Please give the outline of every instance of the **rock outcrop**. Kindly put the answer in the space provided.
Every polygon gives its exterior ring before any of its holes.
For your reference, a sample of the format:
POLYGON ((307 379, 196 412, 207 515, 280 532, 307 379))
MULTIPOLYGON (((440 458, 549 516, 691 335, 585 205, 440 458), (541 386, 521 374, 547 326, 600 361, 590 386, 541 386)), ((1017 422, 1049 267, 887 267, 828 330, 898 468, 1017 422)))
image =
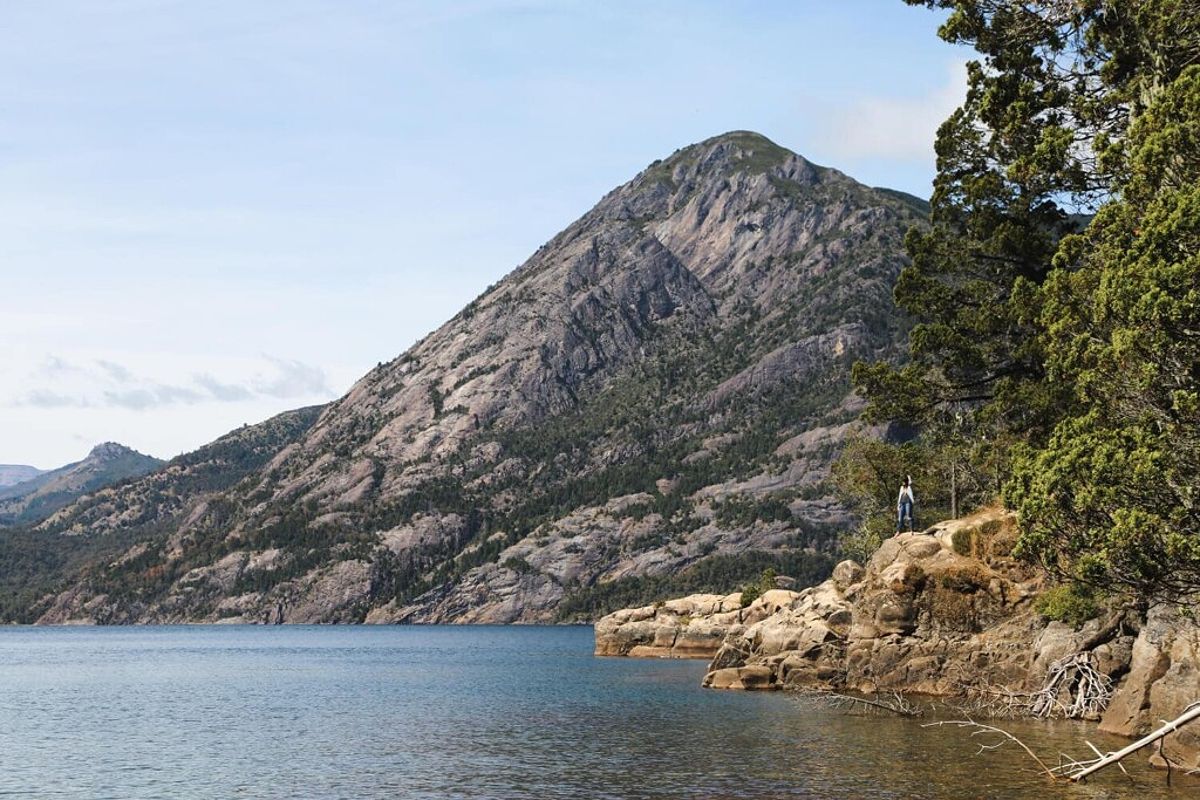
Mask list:
POLYGON ((839 564, 829 581, 801 592, 794 601, 771 616, 743 630, 731 632, 712 663, 704 684, 716 688, 821 688, 869 692, 892 689, 936 695, 956 694, 971 684, 1025 685, 1035 662, 1053 645, 1052 639, 1030 648, 1046 625, 1031 608, 1041 578, 1006 556, 1012 544, 1013 519, 1000 512, 990 512, 939 525, 924 533, 902 534, 883 543, 865 567, 849 561, 839 564))
MULTIPOLYGON (((1101 722, 1101 730, 1131 737, 1140 737, 1159 727, 1163 722, 1174 719, 1190 706, 1200 701, 1200 627, 1194 615, 1196 604, 1194 600, 1185 603, 1157 605, 1150 608, 1129 654, 1128 673, 1121 682, 1101 722)), ((1194 723, 1165 739, 1164 753, 1174 765, 1192 769, 1200 768, 1200 728, 1194 723)), ((1167 765, 1156 751, 1151 760, 1159 766, 1167 765)))
POLYGON ((727 638, 791 605, 799 598, 799 594, 788 590, 776 589, 764 593, 743 608, 741 592, 724 596, 711 594, 697 594, 639 608, 620 610, 604 617, 595 623, 595 655, 600 656, 621 656, 655 658, 712 659, 727 638))

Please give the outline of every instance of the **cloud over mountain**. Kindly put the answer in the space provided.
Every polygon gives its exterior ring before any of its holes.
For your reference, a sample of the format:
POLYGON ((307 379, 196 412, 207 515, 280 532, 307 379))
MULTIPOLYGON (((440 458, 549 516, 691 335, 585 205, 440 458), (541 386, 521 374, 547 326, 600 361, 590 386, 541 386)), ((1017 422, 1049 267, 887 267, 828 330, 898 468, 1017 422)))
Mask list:
POLYGON ((208 403, 235 403, 267 398, 292 400, 332 395, 326 373, 321 367, 292 359, 280 358, 264 354, 260 359, 262 367, 249 377, 231 380, 219 378, 208 372, 195 373, 183 381, 158 379, 140 373, 130 366, 113 361, 101 359, 77 362, 51 354, 30 377, 33 387, 10 399, 8 405, 48 409, 71 408, 118 408, 139 411, 166 406, 208 403))

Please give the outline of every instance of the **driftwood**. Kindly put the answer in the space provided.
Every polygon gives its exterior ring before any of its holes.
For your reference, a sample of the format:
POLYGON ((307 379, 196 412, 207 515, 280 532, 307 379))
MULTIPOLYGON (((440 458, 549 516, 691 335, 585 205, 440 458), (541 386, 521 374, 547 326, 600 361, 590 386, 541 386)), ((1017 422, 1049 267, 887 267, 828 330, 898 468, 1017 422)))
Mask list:
POLYGON ((958 697, 952 700, 947 699, 940 702, 944 707, 968 719, 1012 719, 1028 717, 1034 693, 1016 691, 1002 685, 996 685, 978 680, 970 684, 962 683, 957 684, 958 697))
POLYGON ((1032 695, 1029 711, 1034 716, 1041 718, 1063 717, 1072 719, 1097 717, 1104 711, 1112 697, 1112 684, 1109 678, 1097 670, 1092 652, 1084 651, 1057 660, 1050 666, 1042 689, 1032 695), (1061 698, 1065 692, 1066 702, 1061 698))
POLYGON ((1062 658, 1051 664, 1041 688, 1035 691, 1018 691, 1003 685, 996 685, 980 679, 958 680, 956 685, 962 701, 945 704, 968 718, 1012 719, 1030 716, 1043 719, 1056 718, 1098 718, 1108 704, 1113 692, 1111 680, 1098 670, 1094 657, 1090 652, 1079 652, 1062 658))
POLYGON ((1120 750, 1099 756, 1094 760, 1071 765, 1075 768, 1066 775, 1072 781, 1082 781, 1099 770, 1114 764, 1118 764, 1124 758, 1152 744, 1159 742, 1188 723, 1200 717, 1200 702, 1191 704, 1178 718, 1168 722, 1153 732, 1120 750))
POLYGON ((1085 742, 1096 755, 1094 759, 1079 761, 1063 756, 1067 759, 1052 769, 1016 736, 1000 728, 975 721, 970 718, 927 723, 921 727, 950 726, 973 729, 972 736, 994 734, 1003 738, 979 746, 979 753, 1000 748, 1006 740, 1014 743, 1026 752, 1051 779, 1065 778, 1073 782, 1081 782, 1102 769, 1115 764, 1132 783, 1132 778, 1120 762, 1124 758, 1150 745, 1158 743, 1160 753, 1168 767, 1168 783, 1170 779, 1172 765, 1163 750, 1163 742, 1167 736, 1200 717, 1200 701, 1189 705, 1179 717, 1163 724, 1160 728, 1120 750, 1104 754, 1092 742, 1085 742))

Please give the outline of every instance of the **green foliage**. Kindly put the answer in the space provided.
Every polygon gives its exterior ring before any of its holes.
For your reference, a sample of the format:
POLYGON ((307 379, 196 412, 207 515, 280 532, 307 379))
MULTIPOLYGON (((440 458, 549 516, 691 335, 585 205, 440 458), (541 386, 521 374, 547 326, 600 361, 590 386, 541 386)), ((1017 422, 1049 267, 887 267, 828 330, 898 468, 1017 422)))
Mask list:
POLYGON ((838 540, 838 550, 843 559, 851 559, 861 564, 865 564, 889 536, 893 535, 895 519, 880 515, 876 515, 857 526, 842 532, 838 540))
POLYGON ((836 496, 861 522, 858 526, 842 534, 839 544, 843 556, 862 562, 869 558, 883 540, 895 532, 897 498, 901 481, 911 475, 917 503, 915 513, 918 526, 923 528, 948 518, 950 509, 952 471, 959 473, 958 504, 960 514, 990 501, 990 487, 971 483, 961 465, 964 458, 960 449, 952 442, 940 442, 928 435, 903 443, 894 443, 866 437, 850 438, 833 467, 832 478, 836 496))
POLYGON ((740 607, 745 608, 752 604, 757 599, 761 596, 762 592, 758 584, 750 584, 741 590, 740 599, 740 607))
POLYGON ((1200 456, 1200 172, 1200 17, 1184 0, 1149 0, 1137 3, 1014 4, 990 0, 907 0, 949 12, 941 37, 976 48, 981 60, 968 64, 968 97, 937 132, 938 167, 929 230, 911 232, 906 242, 912 262, 897 282, 895 300, 918 320, 909 337, 911 362, 900 369, 881 364, 857 366, 854 379, 869 397, 868 417, 921 423, 923 432, 945 439, 947 409, 969 419, 960 441, 968 473, 985 473, 979 484, 1003 484, 1005 501, 1020 511, 1021 535, 1016 552, 1073 583, 1105 587, 1144 599, 1177 596, 1200 588, 1200 508, 1195 499, 1200 456))
POLYGON ((1047 589, 1035 601, 1034 608, 1043 618, 1064 622, 1074 627, 1078 627, 1087 621, 1098 616, 1102 609, 1092 589, 1076 584, 1064 584, 1047 589))
POLYGON ((502 562, 502 566, 520 574, 530 573, 535 571, 533 567, 525 559, 517 557, 509 557, 502 562))
POLYGON ((429 388, 429 397, 433 412, 434 419, 440 418, 444 410, 444 402, 445 398, 439 387, 432 384, 429 388))
POLYGON ((743 586, 740 598, 740 606, 745 609, 766 592, 776 588, 777 572, 772 568, 767 568, 759 577, 757 581, 743 586))
POLYGON ((135 542, 135 537, 127 532, 119 532, 101 537, 64 536, 19 528, 10 528, 0 534, 0 621, 27 624, 35 622, 42 610, 38 602, 47 595, 60 589, 64 574, 71 574, 94 561, 112 561, 135 542))
POLYGON ((787 499, 777 494, 755 499, 744 495, 733 496, 716 504, 716 522, 723 528, 729 530, 749 527, 756 522, 791 522, 793 518, 787 499))
POLYGON ((1019 509, 1026 532, 1020 550, 1065 578, 1145 596, 1177 596, 1200 588, 1200 507, 1196 488, 1200 474, 1200 199, 1200 67, 1191 67, 1160 93, 1134 124, 1124 145, 1129 177, 1120 183, 1122 198, 1108 203, 1084 235, 1073 238, 1063 253, 1064 267, 1047 287, 1043 316, 1052 377, 1075 388, 1078 413, 1060 421, 1046 445, 1022 449, 1005 498, 1019 509))

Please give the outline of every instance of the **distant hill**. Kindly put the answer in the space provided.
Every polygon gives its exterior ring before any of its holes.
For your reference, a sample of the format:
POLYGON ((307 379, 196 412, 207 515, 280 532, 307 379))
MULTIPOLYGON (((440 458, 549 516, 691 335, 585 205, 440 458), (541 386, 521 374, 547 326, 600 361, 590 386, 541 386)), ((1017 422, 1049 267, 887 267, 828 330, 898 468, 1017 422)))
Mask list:
MULTIPOLYGON (((925 221, 918 198, 865 186, 834 169, 817 165, 753 132, 735 131, 683 148, 617 188, 514 271, 405 353, 373 370, 306 424, 282 426, 259 457, 232 471, 218 459, 199 482, 177 463, 64 508, 27 534, 48 547, 52 536, 125 547, 59 564, 53 576, 37 563, 23 567, 62 584, 56 595, 38 593, 9 616, 27 620, 118 623, 234 620, 248 622, 535 622, 592 618, 618 605, 646 602, 678 591, 734 586, 771 566, 808 584, 828 573, 834 533, 852 521, 832 496, 828 470, 859 415, 848 374, 855 359, 900 359, 908 328, 890 294, 905 260, 905 231, 925 221)), ((20 566, 24 551, 6 556, 20 566)))
POLYGON ((145 455, 117 443, 107 442, 96 446, 83 460, 49 471, 35 470, 27 479, 0 487, 0 525, 15 525, 36 522, 65 507, 87 493, 113 484, 125 479, 140 476, 152 471, 165 463, 159 459, 145 455))
POLYGON ((33 478, 42 473, 44 471, 28 465, 6 465, 0 464, 0 488, 24 482, 33 478))
POLYGON ((30 527, 13 527, 0 531, 0 620, 33 621, 28 611, 49 596, 69 577, 109 565, 124 556, 127 566, 129 555, 170 533, 177 535, 189 525, 204 520, 209 505, 220 508, 218 497, 271 461, 284 448, 296 441, 313 423, 324 406, 288 411, 258 424, 243 426, 192 452, 177 457, 149 473, 95 490, 30 527))

